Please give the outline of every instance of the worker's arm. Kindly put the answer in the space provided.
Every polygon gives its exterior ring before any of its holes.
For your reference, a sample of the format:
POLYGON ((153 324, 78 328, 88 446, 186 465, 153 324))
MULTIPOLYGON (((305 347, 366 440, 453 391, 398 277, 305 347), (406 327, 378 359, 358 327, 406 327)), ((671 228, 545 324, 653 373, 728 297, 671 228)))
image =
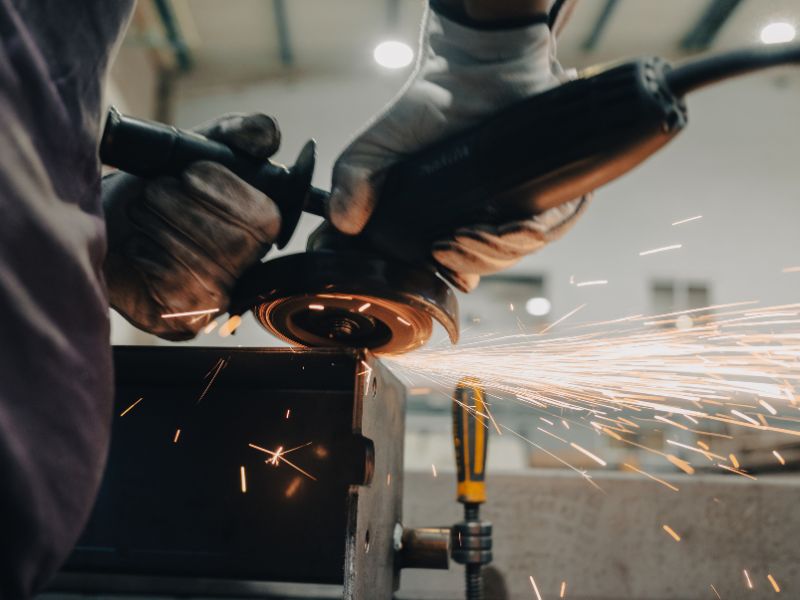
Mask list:
MULTIPOLYGON (((178 340, 191 338, 218 314, 226 312, 231 290, 241 274, 267 252, 280 230, 280 213, 272 200, 221 165, 210 162, 197 162, 176 178, 166 177, 148 181, 120 172, 103 180, 103 197, 108 233, 108 253, 104 267, 111 305, 135 326, 166 339, 178 340), (218 311, 182 316, 170 315, 214 310, 218 311)), ((281 138, 275 121, 265 114, 226 116, 198 130, 206 136, 257 158, 266 159, 277 150, 281 138)))
MULTIPOLYGON (((560 84, 568 78, 555 57, 555 38, 550 29, 551 14, 546 13, 544 0, 431 0, 425 19, 418 63, 409 81, 395 101, 346 148, 335 164, 332 193, 328 208, 331 221, 341 232, 355 234, 363 229, 380 197, 381 174, 394 162, 429 145, 480 123, 503 108, 560 84)), ((437 242, 431 250, 441 273, 462 290, 468 291, 476 286, 481 275, 502 270, 565 232, 586 204, 583 198, 524 220, 495 226, 480 224, 458 230, 450 237, 437 242)), ((561 17, 567 15, 570 2, 558 2, 561 17)))

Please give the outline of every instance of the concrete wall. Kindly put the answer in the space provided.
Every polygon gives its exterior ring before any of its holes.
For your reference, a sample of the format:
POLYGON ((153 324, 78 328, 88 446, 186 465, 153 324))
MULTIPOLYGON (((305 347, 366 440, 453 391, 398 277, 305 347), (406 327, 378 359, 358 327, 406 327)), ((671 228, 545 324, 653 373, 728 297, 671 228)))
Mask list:
MULTIPOLYGON (((700 476, 671 476, 664 478, 679 488, 679 493, 644 478, 620 474, 596 473, 592 478, 603 490, 597 490, 576 474, 535 470, 523 476, 488 472, 488 501, 481 514, 494 524, 495 566, 514 600, 536 599, 528 577, 533 574, 543 600, 559 599, 561 581, 566 581, 566 598, 573 600, 680 600, 715 599, 712 584, 724 600, 773 598, 776 594, 766 577, 771 573, 782 590, 780 598, 800 598, 800 486, 796 480, 773 477, 751 481, 738 477, 700 476), (683 538, 677 543, 661 528, 666 523, 683 538), (755 589, 748 589, 742 569, 747 570, 755 589)), ((452 474, 406 473, 404 519, 407 526, 448 525, 462 519, 461 506, 455 502, 454 475, 452 474)), ((463 599, 463 567, 453 564, 448 572, 407 571, 403 574, 399 598, 421 600, 463 599)), ((489 593, 486 600, 503 600, 489 593)))

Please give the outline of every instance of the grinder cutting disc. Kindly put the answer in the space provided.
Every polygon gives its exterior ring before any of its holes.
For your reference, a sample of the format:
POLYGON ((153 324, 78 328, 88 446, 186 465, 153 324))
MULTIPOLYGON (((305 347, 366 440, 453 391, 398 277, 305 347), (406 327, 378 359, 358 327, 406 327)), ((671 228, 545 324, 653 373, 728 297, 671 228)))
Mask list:
POLYGON ((288 342, 310 347, 340 347, 367 348, 376 353, 395 354, 407 352, 423 345, 431 336, 433 318, 443 325, 453 343, 458 339, 458 310, 455 295, 447 284, 430 271, 376 257, 337 252, 314 251, 284 256, 261 264, 250 271, 240 283, 231 308, 238 313, 251 308, 258 321, 270 332, 288 342))

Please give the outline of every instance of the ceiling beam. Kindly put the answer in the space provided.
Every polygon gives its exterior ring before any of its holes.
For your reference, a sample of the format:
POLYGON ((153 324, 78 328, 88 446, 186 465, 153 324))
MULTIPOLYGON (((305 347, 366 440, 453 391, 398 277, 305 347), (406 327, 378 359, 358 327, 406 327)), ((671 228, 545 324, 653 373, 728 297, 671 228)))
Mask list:
POLYGON ((154 4, 160 18, 166 34, 168 42, 174 54, 175 60, 180 71, 185 72, 189 71, 194 63, 189 49, 183 36, 172 6, 171 0, 154 0, 154 4))
POLYGON ((683 50, 692 51, 704 50, 710 47, 719 32, 735 10, 741 4, 742 0, 711 0, 706 9, 694 25, 682 39, 680 45, 683 50))
POLYGON ((615 10, 619 4, 619 0, 606 0, 606 1, 590 33, 582 44, 582 48, 586 51, 593 51, 598 45, 602 36, 606 29, 615 10))
POLYGON ((292 66, 294 62, 294 55, 292 47, 287 14, 285 0, 273 0, 273 6, 280 60, 282 65, 286 67, 292 66))

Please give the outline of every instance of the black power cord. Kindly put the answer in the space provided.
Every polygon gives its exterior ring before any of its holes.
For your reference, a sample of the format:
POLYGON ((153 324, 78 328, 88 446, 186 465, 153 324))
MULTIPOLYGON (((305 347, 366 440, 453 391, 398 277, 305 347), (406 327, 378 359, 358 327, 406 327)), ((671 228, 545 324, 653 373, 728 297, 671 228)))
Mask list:
POLYGON ((668 86, 675 95, 680 96, 726 79, 771 67, 788 64, 800 64, 800 44, 792 43, 735 50, 697 59, 693 59, 676 66, 666 74, 668 86))

